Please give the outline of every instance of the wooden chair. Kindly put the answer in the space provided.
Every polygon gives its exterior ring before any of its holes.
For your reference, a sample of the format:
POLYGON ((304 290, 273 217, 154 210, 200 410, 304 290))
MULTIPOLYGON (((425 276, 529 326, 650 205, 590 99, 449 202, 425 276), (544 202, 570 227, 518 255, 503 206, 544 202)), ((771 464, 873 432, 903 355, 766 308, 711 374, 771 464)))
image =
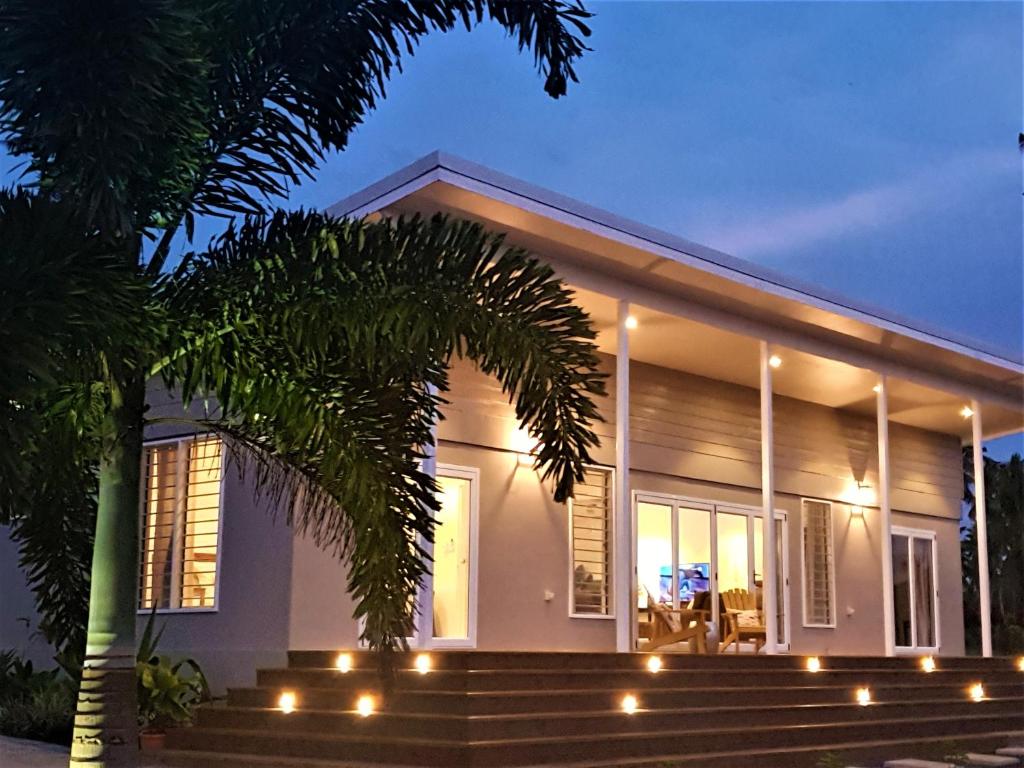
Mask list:
POLYGON ((640 646, 640 651, 651 651, 661 647, 685 641, 695 640, 697 653, 707 654, 707 626, 708 611, 689 608, 674 609, 653 599, 648 591, 648 607, 652 616, 652 628, 650 640, 640 646))
POLYGON ((755 655, 766 644, 766 630, 763 611, 757 607, 755 594, 743 589, 732 589, 721 593, 721 602, 722 608, 721 617, 724 633, 720 651, 724 651, 731 644, 735 643, 735 653, 740 653, 740 642, 747 639, 753 642, 755 655), (757 614, 757 624, 746 624, 741 625, 742 614, 749 616, 752 611, 757 614))

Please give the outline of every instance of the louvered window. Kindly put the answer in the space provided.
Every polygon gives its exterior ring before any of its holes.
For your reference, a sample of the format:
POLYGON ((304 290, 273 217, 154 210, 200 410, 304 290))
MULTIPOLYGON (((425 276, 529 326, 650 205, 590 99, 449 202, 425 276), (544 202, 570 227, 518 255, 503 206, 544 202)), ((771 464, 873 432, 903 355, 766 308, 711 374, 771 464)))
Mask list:
POLYGON ((603 468, 586 468, 583 482, 575 486, 574 498, 570 501, 570 528, 572 571, 571 614, 581 616, 612 616, 612 506, 613 484, 611 470, 603 468))
POLYGON ((802 503, 803 595, 804 626, 834 627, 835 623, 834 553, 831 503, 804 499, 802 503))
POLYGON ((196 437, 145 446, 145 490, 141 534, 140 609, 211 609, 216 607, 221 522, 221 483, 223 459, 223 442, 215 437, 196 437))

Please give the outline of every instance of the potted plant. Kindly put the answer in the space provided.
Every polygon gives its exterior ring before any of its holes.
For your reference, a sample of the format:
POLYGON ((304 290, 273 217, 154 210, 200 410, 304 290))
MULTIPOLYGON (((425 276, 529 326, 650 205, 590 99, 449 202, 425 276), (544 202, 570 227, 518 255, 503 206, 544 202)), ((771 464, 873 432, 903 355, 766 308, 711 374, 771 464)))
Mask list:
POLYGON ((152 634, 153 618, 152 614, 142 638, 136 665, 140 748, 144 751, 155 751, 163 748, 167 729, 190 721, 196 705, 211 698, 206 678, 197 663, 191 659, 172 661, 169 657, 157 655, 155 651, 162 631, 154 638, 152 634))

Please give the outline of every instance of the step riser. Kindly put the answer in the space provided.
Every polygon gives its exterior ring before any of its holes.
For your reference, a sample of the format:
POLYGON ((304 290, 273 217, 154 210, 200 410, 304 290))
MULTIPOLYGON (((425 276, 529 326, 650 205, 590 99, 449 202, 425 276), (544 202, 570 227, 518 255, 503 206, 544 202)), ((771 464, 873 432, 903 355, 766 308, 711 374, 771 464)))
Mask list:
MULTIPOLYGON (((701 733, 699 740, 682 744, 678 733, 667 736, 618 734, 601 740, 562 739, 542 744, 477 744, 470 747, 454 747, 417 744, 390 743, 382 738, 355 741, 325 740, 300 735, 252 733, 238 734, 206 731, 200 728, 183 729, 168 745, 174 749, 195 749, 213 752, 263 754, 330 760, 356 760, 436 766, 476 766, 496 768, 575 761, 579 762, 662 755, 682 752, 694 755, 729 751, 798 748, 816 744, 866 742, 905 737, 903 723, 868 723, 799 728, 782 728, 754 733, 746 731, 701 733)), ((956 731, 962 737, 1002 728, 1008 730, 1020 725, 1020 716, 1004 716, 957 722, 956 731)), ((917 722, 914 727, 916 738, 940 737, 950 731, 949 720, 917 722)))
MULTIPOLYGON (((800 688, 656 690, 641 687, 612 691, 574 692, 552 692, 542 690, 516 693, 486 692, 467 695, 425 691, 396 691, 382 706, 393 712, 409 712, 489 715, 518 713, 573 712, 620 709, 624 691, 634 692, 642 707, 653 709, 728 706, 772 706, 814 704, 848 704, 855 701, 856 687, 829 687, 800 688)), ((876 702, 912 703, 939 699, 954 702, 967 701, 967 690, 962 686, 921 687, 872 687, 872 695, 876 702)), ((289 688, 297 693, 297 708, 351 710, 360 692, 341 689, 313 689, 289 688)), ((276 708, 281 689, 234 689, 229 692, 228 702, 231 707, 276 708)), ((987 695, 997 699, 1024 695, 1024 686, 1016 684, 988 684, 986 688, 987 695)))
POLYGON ((676 731, 682 721, 700 727, 743 728, 755 721, 759 727, 799 725, 812 717, 824 722, 859 722, 878 719, 936 718, 978 714, 1011 716, 1024 711, 1024 699, 987 702, 981 705, 955 703, 929 704, 892 708, 848 706, 820 708, 810 713, 801 708, 719 711, 696 717, 693 713, 643 711, 630 716, 618 712, 567 717, 540 716, 529 718, 476 718, 468 721, 460 718, 420 717, 386 714, 365 718, 349 713, 319 712, 295 712, 291 714, 262 710, 205 709, 201 712, 198 723, 201 728, 271 730, 278 734, 327 733, 342 737, 372 734, 383 737, 486 740, 580 736, 596 734, 676 731))
MULTIPOLYGON (((402 671, 395 676, 395 686, 414 690, 463 691, 495 691, 549 689, 630 689, 727 687, 761 685, 774 688, 809 686, 828 686, 847 687, 896 685, 937 684, 966 687, 977 682, 993 684, 1006 681, 1005 675, 974 671, 946 671, 927 674, 914 670, 885 671, 871 670, 851 670, 811 673, 804 671, 778 671, 754 673, 735 670, 714 671, 704 670, 663 670, 655 674, 645 671, 623 670, 615 672, 600 670, 582 670, 578 672, 535 672, 489 671, 485 672, 437 671, 426 674, 402 671)), ((324 687, 354 690, 379 688, 382 680, 376 673, 355 671, 344 674, 327 670, 301 669, 265 669, 257 673, 257 687, 324 687)))

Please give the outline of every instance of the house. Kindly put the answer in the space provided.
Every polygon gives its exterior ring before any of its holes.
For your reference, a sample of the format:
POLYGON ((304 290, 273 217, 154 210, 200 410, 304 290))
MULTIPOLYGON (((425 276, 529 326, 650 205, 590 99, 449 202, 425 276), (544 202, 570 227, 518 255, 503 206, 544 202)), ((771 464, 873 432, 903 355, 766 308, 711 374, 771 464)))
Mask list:
MULTIPOLYGON (((963 488, 962 447, 987 439, 1024 430, 1024 363, 1019 358, 853 301, 445 154, 434 153, 331 207, 330 213, 352 217, 442 212, 479 221, 550 262, 575 290, 579 304, 592 315, 609 385, 595 458, 572 504, 559 506, 532 467, 531 450, 496 382, 457 361, 444 420, 437 425, 436 473, 443 496, 430 577, 424 581, 414 647, 514 650, 632 651, 656 637, 657 608, 681 609, 703 598, 713 637, 725 635, 722 594, 740 589, 756 597, 765 629, 763 654, 963 655, 964 651, 959 529, 963 488)), ((256 667, 282 664, 287 650, 357 648, 359 632, 341 563, 274 519, 273 510, 255 502, 247 478, 229 469, 223 445, 211 436, 181 435, 166 423, 148 433, 140 570, 140 623, 154 605, 167 623, 162 649, 198 657, 219 687, 247 682, 256 667)), ((31 649, 33 640, 17 618, 28 610, 8 542, 1 542, 4 592, 0 646, 31 649)), ((155 414, 180 408, 166 393, 154 391, 150 401, 155 414)))

